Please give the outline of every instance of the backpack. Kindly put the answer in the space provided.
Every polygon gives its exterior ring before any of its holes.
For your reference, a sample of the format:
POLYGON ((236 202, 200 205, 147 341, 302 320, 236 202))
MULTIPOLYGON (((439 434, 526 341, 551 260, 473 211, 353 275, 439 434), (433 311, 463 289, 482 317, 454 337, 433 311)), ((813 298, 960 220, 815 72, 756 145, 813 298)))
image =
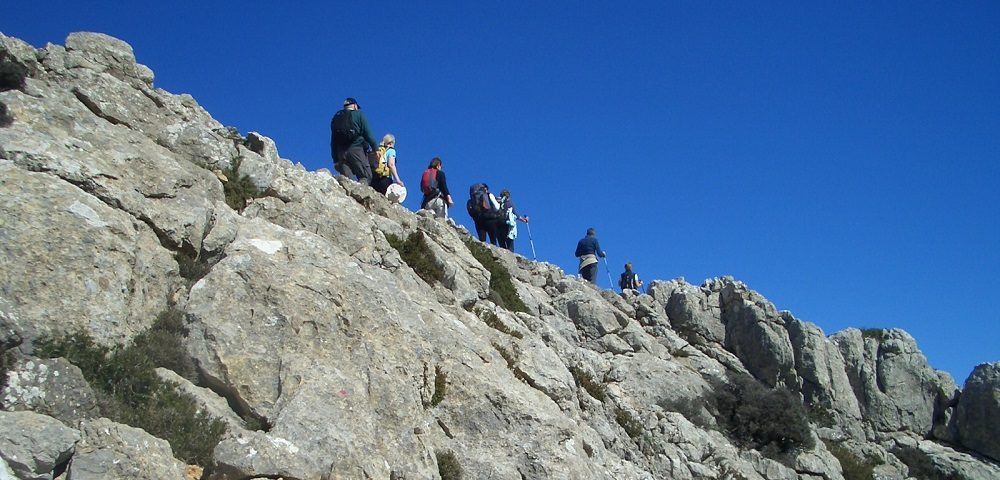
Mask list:
POLYGON ((380 145, 376 151, 377 161, 377 165, 373 172, 376 176, 381 177, 389 177, 391 174, 389 167, 388 167, 386 155, 388 149, 384 145, 380 145))
POLYGON ((331 128, 333 139, 333 143, 339 148, 346 148, 351 146, 360 133, 355 125, 351 114, 349 110, 344 109, 337 112, 331 120, 331 128))
POLYGON ((633 272, 623 272, 621 276, 619 283, 620 289, 624 290, 629 289, 636 290, 636 274, 633 272))
POLYGON ((435 197, 441 194, 438 188, 437 175, 437 168, 429 168, 423 172, 421 180, 421 190, 424 195, 428 197, 435 197))
POLYGON ((485 184, 481 183, 470 185, 470 198, 467 204, 467 208, 468 212, 472 218, 489 219, 499 218, 500 212, 489 198, 489 192, 485 184))

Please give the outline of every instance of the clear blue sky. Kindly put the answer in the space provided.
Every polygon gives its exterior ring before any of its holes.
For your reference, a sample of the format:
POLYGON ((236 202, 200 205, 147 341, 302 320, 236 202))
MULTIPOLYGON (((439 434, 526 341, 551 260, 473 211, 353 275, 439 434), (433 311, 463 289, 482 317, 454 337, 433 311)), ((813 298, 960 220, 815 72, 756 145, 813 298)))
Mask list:
MULTIPOLYGON (((911 332, 934 367, 951 372, 961 384, 977 363, 1000 360, 1000 192, 1000 2, 648 2, 328 2, 42 2, 4 9, 0 30, 40 47, 49 42, 61 44, 70 31, 100 31, 126 40, 156 75, 155 85, 173 93, 189 93, 223 124, 273 137, 282 156, 313 170, 329 167, 329 119, 346 96, 357 97, 379 137, 387 131, 397 135, 400 170, 412 194, 429 159, 440 155, 459 206, 464 204, 469 184, 480 181, 510 189, 522 213, 530 215, 537 256, 575 274, 573 249, 588 227, 595 227, 616 278, 627 259, 646 280, 684 277, 690 282, 731 274, 799 318, 816 323, 829 334, 847 327, 899 327, 911 332)), ((516 250, 530 257, 531 249, 523 228, 516 250)), ((455 218, 471 226, 462 207, 455 218)), ((404 203, 417 209, 417 194, 404 203)), ((609 286, 602 268, 599 284, 609 286)))

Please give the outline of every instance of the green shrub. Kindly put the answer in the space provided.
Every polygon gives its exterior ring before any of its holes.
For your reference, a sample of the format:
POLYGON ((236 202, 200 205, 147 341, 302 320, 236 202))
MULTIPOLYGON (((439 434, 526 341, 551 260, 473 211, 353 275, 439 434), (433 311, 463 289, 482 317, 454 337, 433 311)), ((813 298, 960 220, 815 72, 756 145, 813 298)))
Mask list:
POLYGON ((151 434, 170 443, 176 457, 189 463, 207 465, 211 460, 213 448, 219 441, 226 428, 223 422, 212 419, 199 410, 193 399, 177 392, 174 386, 160 379, 155 372, 155 368, 173 363, 183 369, 186 362, 180 359, 184 354, 177 350, 180 338, 168 339, 171 335, 181 335, 183 326, 178 324, 180 316, 177 312, 169 311, 161 315, 153 328, 136 337, 132 345, 112 349, 96 344, 87 333, 80 331, 58 339, 45 337, 36 342, 35 355, 42 358, 63 357, 81 369, 85 378, 95 391, 99 406, 103 415, 117 422, 144 429, 151 434))
POLYGON ((449 451, 444 452, 440 451, 435 451, 435 456, 437 461, 439 473, 441 480, 461 480, 463 477, 463 471, 454 453, 449 451))
POLYGON ((465 242, 471 253, 490 273, 489 298, 497 305, 510 311, 528 313, 528 309, 519 296, 507 269, 496 260, 485 245, 475 240, 466 238, 465 242))
POLYGON ((574 366, 569 369, 577 386, 582 387, 592 397, 602 402, 606 401, 607 395, 607 387, 602 383, 595 381, 591 375, 579 367, 574 366))
POLYGON ((679 413, 691 422, 699 427, 707 429, 713 427, 714 423, 702 406, 703 400, 698 397, 672 397, 670 398, 661 400, 656 404, 664 410, 679 413))
POLYGON ((884 338, 885 331, 884 329, 876 328, 865 328, 861 330, 862 338, 870 338, 875 339, 880 341, 884 338))
POLYGON ((392 234, 386 234, 386 238, 392 247, 397 250, 403 261, 412 268, 417 275, 430 285, 443 282, 446 273, 436 262, 423 236, 418 233, 411 233, 405 241, 392 234))
POLYGON ((803 448, 808 449, 815 446, 808 420, 808 415, 804 406, 797 396, 788 390, 778 389, 770 389, 748 375, 735 376, 728 384, 715 385, 714 393, 709 400, 716 410, 716 421, 735 442, 745 447, 756 449, 766 454, 776 451, 784 453, 794 449, 803 448))
POLYGON ((447 375, 440 366, 435 366, 434 392, 431 399, 431 405, 436 406, 442 402, 445 396, 447 381, 447 375))
POLYGON ((523 334, 517 330, 513 330, 503 323, 495 313, 486 309, 478 309, 474 312, 489 326, 503 333, 519 339, 523 338, 523 334))
POLYGON ((826 444, 827 448, 838 460, 841 466, 845 480, 871 480, 874 475, 874 467, 883 463, 880 459, 870 456, 864 460, 860 458, 840 442, 830 442, 826 444))
POLYGON ((635 439, 639 438, 642 434, 644 430, 641 420, 628 411, 621 409, 616 409, 615 416, 616 422, 623 428, 630 438, 635 439))
POLYGON ((224 193, 226 202, 233 210, 242 213, 250 200, 264 196, 263 192, 258 188, 248 176, 239 174, 239 169, 242 162, 242 157, 234 157, 230 163, 230 167, 221 171, 227 180, 223 182, 224 193))
POLYGON ((526 373, 517 367, 517 360, 513 353, 497 343, 492 343, 493 346, 505 361, 508 367, 517 379, 525 383, 530 385, 531 383, 526 373))

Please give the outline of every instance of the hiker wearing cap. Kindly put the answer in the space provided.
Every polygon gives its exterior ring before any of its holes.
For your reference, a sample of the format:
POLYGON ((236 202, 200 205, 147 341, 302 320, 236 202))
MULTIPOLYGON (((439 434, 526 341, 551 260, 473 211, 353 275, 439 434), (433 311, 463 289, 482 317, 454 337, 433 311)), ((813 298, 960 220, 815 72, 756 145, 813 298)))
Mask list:
POLYGON ((584 279, 592 283, 596 284, 598 265, 598 257, 605 257, 606 253, 600 249, 599 243, 596 237, 596 231, 593 227, 588 229, 585 237, 579 241, 574 255, 579 258, 579 272, 584 279))
POLYGON ((621 274, 619 285, 620 289, 624 292, 624 290, 637 290, 641 287, 643 283, 639 278, 637 274, 632 270, 633 266, 631 262, 627 262, 624 267, 626 271, 621 274))
POLYGON ((528 223, 528 217, 518 214, 516 207, 510 196, 509 189, 502 189, 499 200, 502 217, 498 230, 498 235, 500 238, 500 246, 511 251, 514 251, 514 241, 517 236, 517 230, 516 221, 528 223))
POLYGON ((372 169, 365 151, 375 148, 378 144, 375 140, 366 118, 355 99, 350 97, 344 100, 344 108, 336 113, 331 120, 331 152, 336 170, 347 177, 355 177, 358 182, 368 185, 372 179, 372 169))

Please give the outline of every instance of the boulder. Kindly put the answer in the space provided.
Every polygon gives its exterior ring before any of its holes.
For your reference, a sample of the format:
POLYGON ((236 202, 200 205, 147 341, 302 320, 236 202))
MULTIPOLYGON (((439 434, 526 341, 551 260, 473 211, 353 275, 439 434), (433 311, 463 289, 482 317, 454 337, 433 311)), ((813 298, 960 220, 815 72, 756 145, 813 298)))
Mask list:
POLYGON ((958 402, 955 417, 955 421, 959 442, 964 446, 1000 462, 1000 437, 997 432, 1000 432, 1000 362, 978 365, 966 381, 958 402))
POLYGON ((185 479, 186 468, 184 463, 174 458, 170 445, 164 440, 151 436, 143 430, 116 423, 105 418, 81 421, 80 428, 82 436, 68 468, 69 478, 80 480, 99 479, 107 480, 143 478, 152 480, 156 479, 171 480, 185 479))
POLYGON ((80 432, 65 425, 58 420, 48 416, 28 411, 6 412, 0 410, 0 455, 16 476, 23 480, 48 480, 52 478, 54 470, 69 459, 81 437, 80 432))
POLYGON ((8 372, 8 378, 2 392, 2 404, 7 411, 19 411, 28 410, 53 417, 68 425, 74 425, 80 420, 100 415, 93 389, 84 378, 80 369, 63 358, 47 359, 29 359, 18 361, 8 372))

